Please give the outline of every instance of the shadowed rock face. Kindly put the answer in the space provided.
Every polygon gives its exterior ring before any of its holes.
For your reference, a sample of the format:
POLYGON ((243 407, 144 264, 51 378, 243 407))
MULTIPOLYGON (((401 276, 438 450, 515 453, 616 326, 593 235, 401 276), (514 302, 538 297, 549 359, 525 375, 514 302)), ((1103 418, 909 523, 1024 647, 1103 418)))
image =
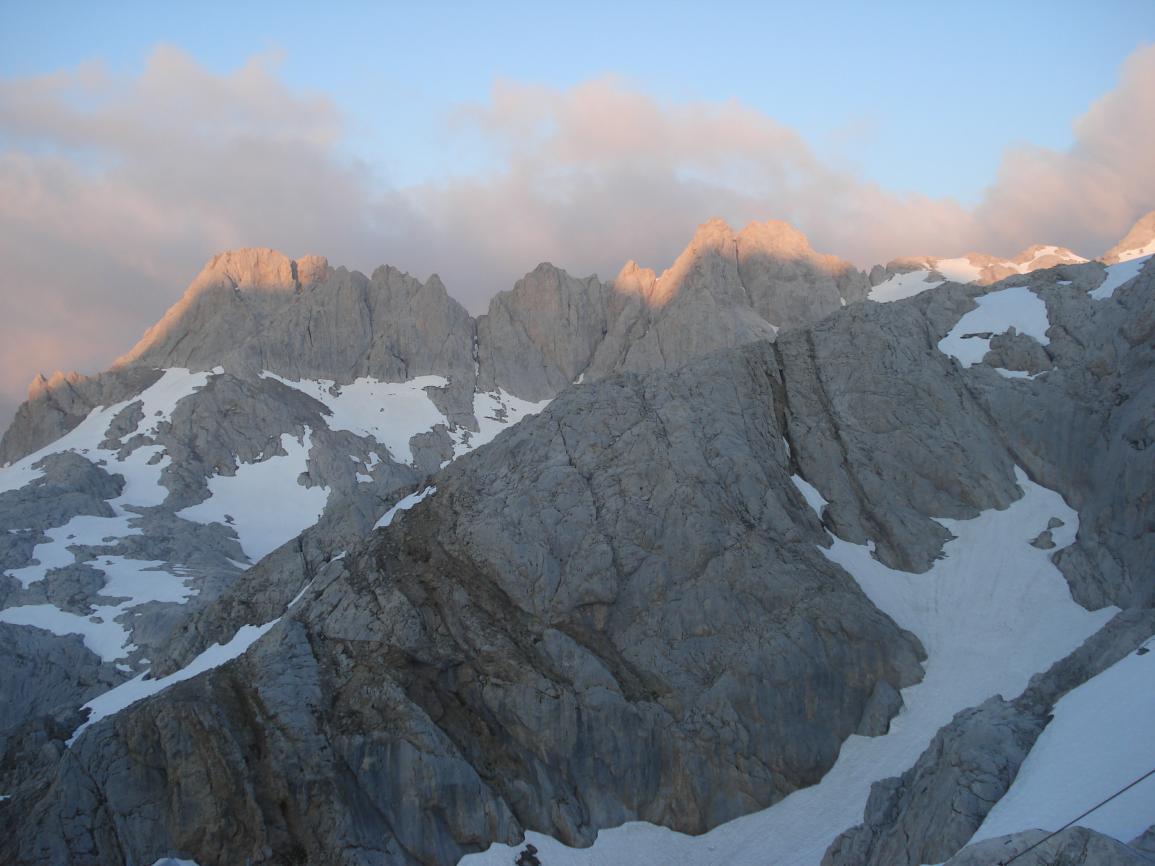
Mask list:
POLYGON ((361 553, 323 569, 296 615, 242 661, 131 709, 85 734, 61 764, 56 784, 32 811, 34 824, 12 856, 35 861, 110 862, 109 852, 145 861, 161 850, 193 850, 201 861, 446 863, 495 839, 512 840, 527 826, 587 844, 598 828, 638 817, 697 833, 818 780, 861 720, 879 681, 899 689, 920 677, 920 646, 870 604, 851 579, 819 553, 826 533, 788 477, 795 469, 783 440, 780 370, 773 349, 763 344, 666 375, 628 376, 569 391, 543 416, 530 419, 437 477, 438 492, 392 528, 376 533, 361 553), (92 810, 78 820, 60 806, 88 800, 92 810))
MULTIPOLYGON (((230 259, 193 287, 178 323, 214 314, 204 296, 218 292, 243 326, 226 345, 231 371, 212 378, 156 435, 169 453, 170 508, 198 500, 210 470, 266 454, 283 433, 317 432, 306 481, 355 485, 349 454, 365 459, 368 442, 323 427, 323 405, 297 390, 251 374, 267 362, 316 376, 409 375, 425 363, 466 376, 461 392, 441 398, 459 409, 477 387, 560 389, 581 374, 594 384, 565 391, 549 410, 436 475, 437 493, 342 560, 325 561, 368 531, 389 497, 411 489, 444 458, 434 442, 412 466, 380 464, 371 491, 331 500, 319 524, 238 577, 211 605, 145 635, 160 673, 174 670, 245 623, 269 622, 306 586, 301 602, 243 658, 94 725, 60 758, 76 700, 116 675, 83 656, 71 680, 50 664, 27 670, 52 682, 52 694, 0 758, 15 799, 0 804, 0 861, 39 863, 149 863, 180 850, 202 862, 442 864, 531 828, 583 844, 600 828, 639 818, 694 833, 768 804, 824 775, 848 734, 884 730, 899 704, 884 697, 920 677, 921 647, 870 604, 851 578, 821 555, 827 529, 852 542, 871 540, 887 565, 923 571, 948 537, 934 517, 964 518, 1017 499, 1013 465, 1063 494, 1083 518, 1078 541, 1059 561, 1083 604, 1150 604, 1148 501, 1155 470, 1148 457, 1155 268, 1100 305, 1085 294, 1103 274, 1097 263, 1022 278, 1045 300, 1051 325, 1047 347, 1020 334, 993 341, 984 362, 964 370, 935 347, 983 289, 955 284, 896 305, 859 304, 810 326, 681 365, 706 351, 777 334, 756 307, 783 273, 804 272, 819 311, 863 290, 865 277, 816 263, 787 231, 740 233, 710 223, 666 275, 628 267, 613 288, 542 265, 476 325, 478 368, 458 350, 459 319, 441 289, 384 269, 369 277, 256 255, 249 271, 230 259), (334 373, 353 354, 333 345, 321 292, 335 291, 339 310, 392 294, 397 308, 431 299, 422 322, 373 315, 364 358, 334 373), (797 473, 830 502, 819 519, 789 479, 797 473), (1036 380, 1006 380, 991 368, 1010 363, 1048 371, 1036 380), (430 350, 429 327, 445 340, 430 350)), ((1037 730, 1038 706, 1022 715, 1001 705, 977 710, 941 737, 941 754, 971 759, 993 743, 1008 767, 1037 730)), ((48 466, 47 482, 71 484, 70 509, 102 510, 118 482, 66 459, 48 466)), ((885 802, 888 810, 922 779, 949 798, 958 781, 936 758, 885 802)), ((169 328, 141 352, 209 364, 169 328)), ((121 540, 146 555, 168 531, 161 508, 142 516, 158 530, 121 540)), ((929 827, 944 813, 939 799, 892 826, 929 827)), ((26 562, 32 537, 18 536, 0 554, 26 562)), ((84 379, 44 388, 44 395, 83 393, 84 379)), ((156 375, 131 361, 107 378, 156 375)), ((34 492, 3 501, 21 509, 41 507, 34 492)), ((195 542, 221 557, 229 538, 195 542)), ((66 588, 85 586, 92 576, 77 568, 66 588)), ((894 829, 878 819, 871 841, 894 829)))
MULTIPOLYGON (((1054 706, 1066 693, 1095 676, 1147 641, 1155 630, 1155 608, 1122 612, 1077 650, 1034 678, 1026 691, 1013 701, 996 695, 978 707, 962 711, 940 731, 913 767, 899 777, 885 779, 873 784, 862 824, 844 832, 832 843, 821 863, 825 866, 908 866, 945 861, 982 864, 991 862, 977 857, 977 852, 994 850, 984 842, 959 852, 980 827, 989 812, 1010 787, 1030 749, 1049 722, 1054 706)), ((1003 849, 998 856, 1009 857, 1014 851, 1003 849)))
POLYGON ((737 234, 719 219, 701 225, 691 242, 670 268, 660 275, 629 261, 611 284, 600 284, 594 277, 580 282, 548 265, 542 265, 508 293, 499 294, 477 324, 483 388, 495 383, 527 399, 547 398, 579 377, 592 381, 617 372, 673 369, 718 350, 776 337, 779 328, 809 324, 866 295, 868 279, 848 262, 815 252, 801 233, 782 222, 752 223, 737 234))
POLYGON ((1015 855, 1023 854, 1013 862, 1022 866, 1150 866, 1154 861, 1149 853, 1091 830, 1075 826, 1062 831, 1046 842, 1047 833, 1040 830, 1030 830, 1008 836, 987 840, 968 847, 946 862, 943 866, 987 866, 992 863, 1004 862, 1015 855))

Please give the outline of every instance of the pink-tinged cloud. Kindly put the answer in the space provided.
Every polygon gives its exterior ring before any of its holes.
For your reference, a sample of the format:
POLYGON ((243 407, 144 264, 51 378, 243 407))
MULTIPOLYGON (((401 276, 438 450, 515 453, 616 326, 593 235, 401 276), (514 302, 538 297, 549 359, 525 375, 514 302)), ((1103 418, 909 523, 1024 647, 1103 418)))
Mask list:
POLYGON ((1155 44, 1136 50, 1122 65, 1119 83, 1073 123, 1074 145, 1064 153, 1026 145, 1007 151, 997 177, 974 214, 981 238, 993 246, 997 242, 1020 248, 1038 237, 1097 255, 1115 242, 1138 216, 1155 206, 1155 163, 1150 142, 1155 141, 1155 44))
POLYGON ((40 369, 102 369, 157 319, 209 256, 229 246, 272 246, 294 256, 314 252, 363 270, 386 261, 422 277, 438 271, 453 294, 474 310, 541 260, 549 260, 576 273, 611 275, 629 258, 660 269, 673 261, 700 222, 717 215, 736 225, 770 218, 789 220, 808 234, 816 248, 868 265, 906 254, 956 254, 973 248, 1006 255, 1034 242, 1058 243, 1093 257, 1111 245, 1138 215, 1155 205, 1155 164, 1147 152, 1155 130, 1155 45, 1128 58, 1117 86, 1074 123, 1075 144, 1064 153, 1023 146, 1009 151, 979 206, 968 210, 952 200, 894 194, 847 168, 823 160, 798 133, 735 101, 668 104, 610 77, 562 89, 499 80, 485 103, 458 107, 448 122, 451 132, 476 138, 495 155, 490 171, 406 188, 387 188, 370 169, 342 154, 345 120, 326 96, 296 92, 278 78, 275 57, 256 57, 231 74, 215 75, 175 48, 158 47, 138 77, 121 79, 96 64, 39 78, 0 81, 0 257, 0 292, 6 311, 0 336, 0 403, 22 398, 25 384, 40 369))

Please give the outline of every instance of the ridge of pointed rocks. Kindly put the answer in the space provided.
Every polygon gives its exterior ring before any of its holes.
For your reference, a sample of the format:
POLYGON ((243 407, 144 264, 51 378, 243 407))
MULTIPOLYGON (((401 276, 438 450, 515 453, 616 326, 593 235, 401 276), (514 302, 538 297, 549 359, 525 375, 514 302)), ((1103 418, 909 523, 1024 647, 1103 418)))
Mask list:
MULTIPOLYGON (((0 694, 17 696, 0 715, 0 862, 36 864, 340 862, 349 866, 511 862, 529 830, 548 864, 557 845, 596 845, 610 858, 625 821, 711 836, 695 841, 634 823, 624 833, 659 833, 648 862, 890 864, 981 860, 991 846, 965 847, 1069 713, 1063 704, 1126 666, 1139 676, 1155 622, 1149 496, 1155 482, 1155 263, 1092 263, 1056 246, 1033 245, 1014 257, 911 258, 865 274, 780 221, 740 229, 708 220, 662 273, 628 261, 610 282, 541 263, 472 319, 435 275, 423 281, 384 265, 369 275, 261 248, 215 255, 162 320, 108 372, 38 376, 0 448, 0 599, 0 694), (880 277, 914 287, 897 303, 863 303, 880 277), (738 844, 725 822, 746 815, 738 844), (1002 267, 1015 278, 986 286, 1002 267)), ((1084 833, 1063 843, 1131 863, 1152 832, 1137 827, 1134 844, 1084 833)))

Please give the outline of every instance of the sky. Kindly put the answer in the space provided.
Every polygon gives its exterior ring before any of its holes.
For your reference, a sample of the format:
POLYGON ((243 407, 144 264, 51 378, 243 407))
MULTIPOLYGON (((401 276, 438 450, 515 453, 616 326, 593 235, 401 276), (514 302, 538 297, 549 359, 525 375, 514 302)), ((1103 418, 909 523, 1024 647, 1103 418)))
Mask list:
POLYGON ((701 222, 718 215, 738 227, 752 220, 786 219, 807 233, 815 247, 867 266, 901 255, 1011 254, 1031 243, 1055 243, 1098 256, 1155 204, 1155 18, 1149 0, 989 3, 734 3, 711 9, 700 3, 440 3, 250 3, 0 2, 0 426, 4 426, 37 371, 104 369, 174 302, 208 257, 228 247, 271 246, 293 256, 314 253, 363 271, 388 262, 423 279, 435 271, 473 314, 540 261, 609 279, 629 259, 660 270, 673 260, 701 222))

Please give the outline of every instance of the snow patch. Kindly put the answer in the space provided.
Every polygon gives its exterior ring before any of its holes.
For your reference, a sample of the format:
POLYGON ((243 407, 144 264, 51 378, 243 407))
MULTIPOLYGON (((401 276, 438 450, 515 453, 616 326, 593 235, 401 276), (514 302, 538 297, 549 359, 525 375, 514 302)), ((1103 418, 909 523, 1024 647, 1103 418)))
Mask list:
POLYGON ((1120 287, 1138 275, 1151 257, 1147 256, 1143 258, 1136 258, 1113 265, 1107 267, 1104 281, 1096 288, 1088 293, 1091 298, 1097 300, 1102 300, 1112 297, 1116 289, 1120 287))
POLYGON ((491 392, 474 394, 474 414, 479 426, 478 433, 461 429, 453 431, 454 445, 454 459, 492 440, 503 430, 526 417, 539 413, 548 405, 550 401, 531 402, 515 397, 500 389, 491 392))
POLYGON ((317 522, 328 500, 329 488, 322 486, 306 487, 298 482, 298 475, 306 472, 311 443, 311 431, 307 428, 300 440, 290 434, 281 435, 281 447, 286 453, 260 462, 240 464, 233 476, 214 476, 208 480, 210 497, 203 502, 177 512, 177 516, 203 524, 218 523, 233 526, 243 549, 251 562, 255 562, 317 522))
MULTIPOLYGON (((924 575, 891 570, 872 557, 872 545, 855 545, 835 538, 824 554, 848 570, 876 606, 919 637, 928 653, 924 681, 903 690, 904 708, 892 722, 888 735, 873 738, 852 736, 845 742, 835 765, 817 785, 797 791, 770 808, 732 821, 696 838, 637 821, 601 832, 590 849, 572 849, 539 832, 526 834, 548 866, 713 866, 723 863, 733 866, 817 866, 830 842, 844 830, 860 822, 872 782, 902 773, 914 763, 938 730, 960 710, 978 704, 994 694, 1017 696, 1032 675, 1068 654, 1112 617, 1114 607, 1089 613, 1073 601, 1064 578, 1051 561, 1052 551, 1041 551, 1028 544, 1056 516, 1065 524, 1052 532, 1058 549, 1073 543, 1078 527, 1077 514, 1055 493, 1033 483, 1019 470, 1016 475, 1025 495, 1005 510, 987 510, 971 521, 939 520, 955 537, 944 546, 944 556, 924 575)), ((518 848, 495 844, 488 851, 461 859, 462 866, 504 866, 513 860, 518 848)))
POLYGON ((266 371, 261 375, 303 392, 324 404, 332 414, 326 419, 330 430, 345 430, 360 436, 371 437, 385 447, 395 462, 412 465, 414 458, 409 444, 412 437, 447 421, 424 389, 445 387, 449 380, 437 375, 420 376, 405 382, 389 383, 364 376, 347 385, 338 385, 332 380, 290 380, 266 371))
MULTIPOLYGON (((1052 718, 1023 763, 1010 789, 996 804, 972 839, 971 843, 1032 828, 1056 830, 1155 767, 1155 652, 1132 653, 1066 695, 1055 706, 1052 718)), ((1126 842, 1144 832, 1155 820, 1155 777, 1150 777, 1078 822, 1077 824, 1126 842)))
POLYGON ((1035 374, 1031 374, 1025 371, 1015 370, 1010 370, 1005 368, 995 367, 994 370, 1005 378, 1012 379, 1019 379, 1034 380, 1048 371, 1041 371, 1035 374))
POLYGON ((146 672, 100 695, 81 707, 90 711, 88 718, 76 730, 66 744, 70 747, 88 727, 105 718, 115 714, 139 701, 157 694, 175 684, 222 665, 240 656, 254 643, 280 621, 280 617, 260 626, 243 625, 226 644, 215 643, 201 653, 182 669, 160 679, 149 679, 146 672))
POLYGON ((980 362, 989 350, 991 335, 1006 333, 1012 326, 1020 333, 1034 337, 1042 346, 1050 343, 1045 331, 1050 327, 1045 303, 1026 287, 1020 286, 1002 290, 975 298, 978 308, 965 314, 938 344, 939 351, 954 357, 966 368, 980 362))
POLYGON ((969 283, 977 281, 981 276, 982 268, 974 264, 966 256, 946 259, 935 260, 934 268, 949 281, 960 283, 969 283))
POLYGON ((943 280, 928 281, 930 271, 922 270, 917 270, 906 273, 896 274, 873 288, 869 292, 867 299, 883 303, 896 301, 911 297, 944 284, 943 280))
POLYGON ((389 527, 398 515, 412 508, 437 491, 435 486, 428 486, 424 490, 410 494, 400 500, 387 511, 375 524, 374 528, 389 527))
POLYGON ((791 479, 795 486, 800 492, 806 501, 819 517, 821 520, 823 510, 829 503, 815 487, 798 475, 792 475, 791 479))

